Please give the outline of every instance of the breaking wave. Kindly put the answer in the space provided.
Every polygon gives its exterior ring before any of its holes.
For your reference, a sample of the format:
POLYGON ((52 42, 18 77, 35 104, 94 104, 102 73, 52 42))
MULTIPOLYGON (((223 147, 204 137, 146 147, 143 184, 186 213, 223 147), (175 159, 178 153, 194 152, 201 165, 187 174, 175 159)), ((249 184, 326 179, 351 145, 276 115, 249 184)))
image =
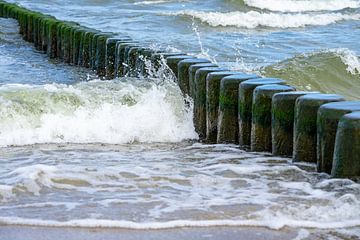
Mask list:
POLYGON ((348 49, 330 49, 306 54, 302 54, 270 66, 265 67, 261 69, 261 73, 266 76, 277 77, 285 79, 291 84, 302 90, 315 90, 330 93, 339 93, 349 99, 355 99, 359 100, 360 84, 360 59, 356 54, 348 49))
POLYGON ((106 82, 97 80, 88 82, 82 82, 74 85, 56 84, 37 85, 11 84, 0 86, 0 146, 37 144, 35 143, 91 143, 95 142, 117 144, 135 142, 174 142, 196 138, 192 122, 192 111, 186 107, 178 87, 172 82, 157 83, 145 80, 129 79, 122 81, 118 80, 106 82))
POLYGON ((289 28, 298 28, 308 26, 322 26, 327 25, 341 21, 352 20, 360 20, 360 14, 327 13, 264 13, 256 11, 240 12, 241 11, 227 12, 211 12, 191 10, 181 11, 167 14, 171 15, 182 16, 190 18, 196 18, 202 22, 214 27, 234 27, 252 29, 261 27, 272 28, 278 28, 282 29, 289 28))

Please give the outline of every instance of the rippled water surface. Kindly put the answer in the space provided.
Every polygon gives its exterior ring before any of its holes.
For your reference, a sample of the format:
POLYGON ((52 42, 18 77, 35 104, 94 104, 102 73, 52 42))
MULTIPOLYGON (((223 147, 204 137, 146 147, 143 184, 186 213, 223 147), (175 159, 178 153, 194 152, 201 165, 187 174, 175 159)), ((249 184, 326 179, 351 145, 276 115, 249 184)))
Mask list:
POLYGON ((216 61, 221 65, 250 72, 255 71, 267 76, 273 76, 285 78, 301 89, 320 90, 326 92, 336 92, 344 95, 350 99, 359 99, 360 85, 360 61, 358 56, 360 52, 360 44, 358 40, 360 33, 360 9, 358 0, 265 0, 221 0, 199 1, 190 0, 114 1, 93 1, 89 0, 73 1, 39 1, 26 0, 17 2, 24 6, 54 15, 60 19, 75 20, 87 26, 102 30, 128 34, 135 39, 149 42, 154 45, 173 48, 186 52, 191 52, 196 55, 204 56, 216 61), (293 68, 293 63, 298 66, 293 68))
MULTIPOLYGON (((360 239, 360 185, 350 180, 329 179, 328 175, 315 173, 315 165, 293 165, 290 159, 274 157, 268 154, 246 152, 233 145, 205 145, 194 142, 197 138, 192 122, 192 105, 185 103, 178 87, 168 75, 159 72, 153 79, 122 78, 111 81, 101 81, 91 72, 48 59, 19 37, 16 21, 0 18, 0 223, 66 227, 110 227, 144 229, 169 228, 187 226, 262 226, 281 230, 289 227, 299 232, 297 239, 360 239)), ((213 0, 207 1, 175 0, 127 1, 105 0, 58 1, 32 0, 14 1, 23 6, 55 16, 60 19, 77 21, 86 26, 130 36, 155 48, 166 47, 171 51, 181 51, 208 58, 232 69, 284 78, 299 89, 341 93, 349 99, 360 99, 360 0, 318 0, 314 1, 296 0, 213 0)))

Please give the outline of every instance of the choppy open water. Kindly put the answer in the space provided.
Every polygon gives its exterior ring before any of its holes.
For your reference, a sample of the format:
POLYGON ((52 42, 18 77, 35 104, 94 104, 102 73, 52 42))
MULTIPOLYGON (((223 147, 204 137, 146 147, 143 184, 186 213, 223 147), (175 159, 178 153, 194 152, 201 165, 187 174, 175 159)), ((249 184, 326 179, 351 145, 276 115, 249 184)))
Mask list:
MULTIPOLYGON (((0 18, 0 223, 48 226, 116 227, 146 229, 168 228, 186 226, 263 226, 276 229, 293 228, 299 231, 298 239, 314 238, 353 239, 360 238, 360 185, 350 180, 329 179, 328 175, 315 173, 314 165, 292 165, 290 160, 267 155, 245 152, 232 145, 204 145, 193 142, 197 137, 192 124, 192 108, 185 105, 179 89, 165 74, 152 80, 120 79, 108 82, 97 80, 93 73, 50 60, 35 50, 18 35, 16 22, 0 18)), ((284 78, 301 89, 340 93, 351 99, 360 99, 360 1, 322 0, 311 1, 295 0, 267 1, 263 0, 159 1, 92 1, 26 0, 17 2, 26 7, 53 15, 60 19, 77 21, 84 25, 102 30, 128 34, 135 39, 153 42, 154 47, 161 46, 209 58, 228 68, 284 78)))

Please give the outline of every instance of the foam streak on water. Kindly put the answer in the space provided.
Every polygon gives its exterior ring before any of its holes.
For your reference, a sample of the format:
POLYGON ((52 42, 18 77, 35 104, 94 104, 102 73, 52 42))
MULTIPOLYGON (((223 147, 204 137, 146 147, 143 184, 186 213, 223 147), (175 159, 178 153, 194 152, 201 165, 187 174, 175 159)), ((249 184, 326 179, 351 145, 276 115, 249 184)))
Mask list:
POLYGON ((0 223, 45 226, 68 227, 110 227, 140 229, 159 229, 179 227, 228 226, 263 226, 279 230, 284 227, 330 229, 360 227, 360 215, 357 210, 360 206, 360 185, 349 180, 329 179, 327 175, 315 173, 312 165, 302 167, 291 165, 288 160, 262 154, 248 153, 240 150, 235 146, 179 143, 174 144, 92 145, 43 145, 0 149, 1 155, 7 158, 0 163, 8 165, 6 169, 0 169, 0 202, 0 223))

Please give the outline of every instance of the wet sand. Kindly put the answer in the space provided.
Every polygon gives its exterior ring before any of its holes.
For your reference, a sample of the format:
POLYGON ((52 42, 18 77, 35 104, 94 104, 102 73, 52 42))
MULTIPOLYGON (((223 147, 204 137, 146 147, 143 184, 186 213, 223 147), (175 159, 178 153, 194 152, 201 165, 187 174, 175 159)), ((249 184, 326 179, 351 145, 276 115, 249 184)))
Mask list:
POLYGON ((143 240, 159 239, 163 240, 178 239, 187 239, 185 240, 200 239, 243 240, 288 240, 296 238, 297 234, 297 231, 291 230, 286 230, 277 231, 264 228, 246 227, 233 227, 199 228, 180 228, 161 230, 140 230, 93 228, 62 228, 40 227, 18 226, 14 226, 0 225, 0 240, 49 240, 98 240, 102 239, 111 240, 119 239, 124 240, 143 240))

